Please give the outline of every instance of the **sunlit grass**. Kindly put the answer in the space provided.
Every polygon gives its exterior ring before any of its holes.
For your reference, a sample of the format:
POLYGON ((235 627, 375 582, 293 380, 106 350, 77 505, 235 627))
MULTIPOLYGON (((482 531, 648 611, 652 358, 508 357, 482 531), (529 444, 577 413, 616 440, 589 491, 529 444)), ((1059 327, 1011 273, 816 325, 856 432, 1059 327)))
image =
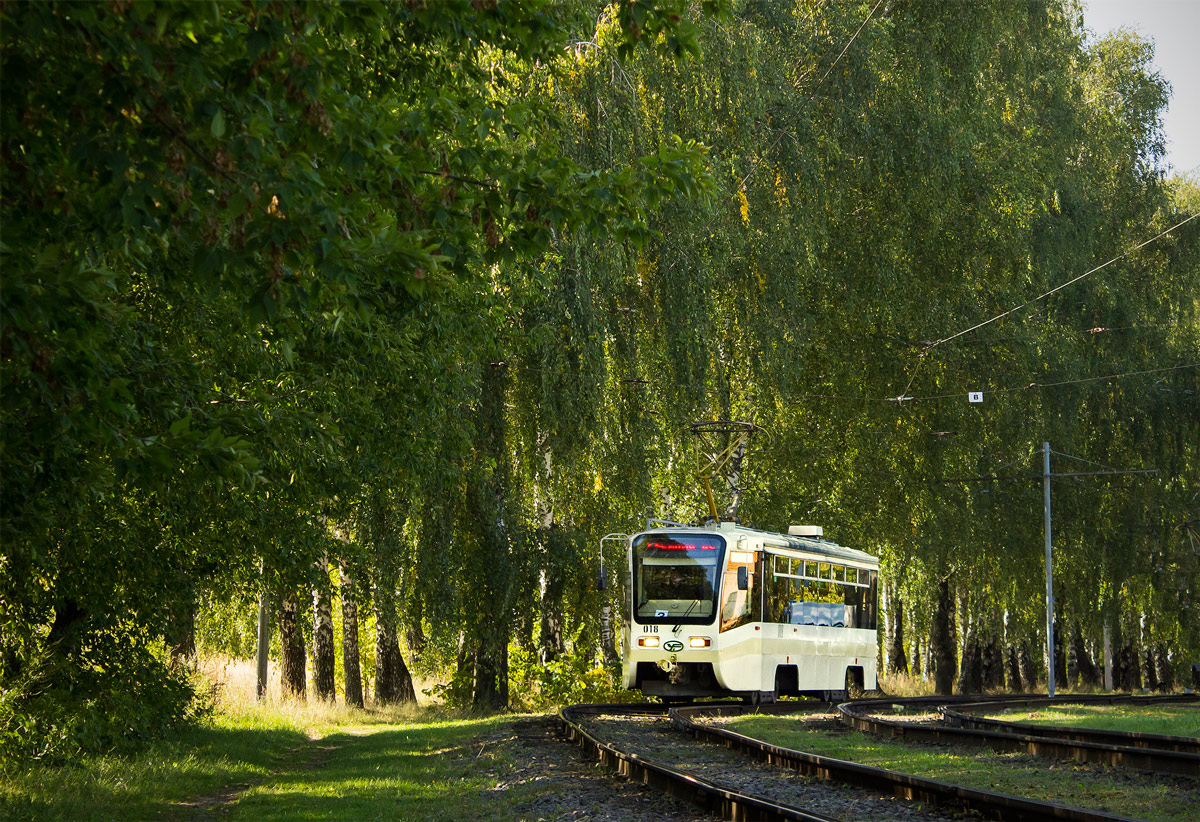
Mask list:
MULTIPOLYGON (((263 702, 255 702, 252 663, 217 660, 202 664, 203 673, 218 685, 215 713, 202 726, 131 756, 97 756, 62 767, 32 766, 0 778, 0 820, 112 820, 191 819, 201 810, 234 819, 417 819, 512 818, 493 799, 513 754, 500 741, 514 717, 461 715, 436 706, 360 710, 332 703, 283 701, 274 688, 263 702)), ((505 794, 505 807, 534 789, 516 789, 505 794)))
POLYGON ((1153 777, 1137 772, 1038 757, 1019 753, 1005 753, 937 745, 906 745, 860 733, 832 733, 812 727, 813 717, 786 717, 748 716, 728 720, 728 725, 741 733, 789 748, 980 789, 1050 801, 1158 822, 1187 822, 1195 819, 1195 808, 1200 807, 1200 782, 1182 777, 1153 777))
POLYGON ((1200 737, 1200 704, 1187 705, 1066 705, 1034 710, 1018 708, 986 714, 990 717, 1009 722, 1017 722, 1038 725, 1062 726, 1175 736, 1200 737))
POLYGON ((934 695, 934 683, 932 679, 923 679, 919 676, 913 676, 909 674, 882 674, 878 675, 878 689, 885 694, 898 697, 912 697, 934 695))

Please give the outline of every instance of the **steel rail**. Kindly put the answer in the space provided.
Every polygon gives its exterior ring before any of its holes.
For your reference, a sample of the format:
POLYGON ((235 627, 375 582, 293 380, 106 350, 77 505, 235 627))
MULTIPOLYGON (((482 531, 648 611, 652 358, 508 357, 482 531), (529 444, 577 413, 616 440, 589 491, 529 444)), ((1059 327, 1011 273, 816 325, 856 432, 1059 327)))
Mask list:
POLYGON ((959 727, 1059 738, 1082 742, 1200 754, 1200 737, 1179 736, 1063 726, 1041 725, 979 716, 977 712, 988 712, 1015 707, 1040 708, 1068 701, 1073 704, 1126 704, 1139 705, 1200 703, 1200 695, 1186 694, 1182 695, 1134 696, 1102 695, 1051 700, 1041 697, 1015 701, 981 701, 959 706, 959 711, 943 705, 940 711, 944 720, 950 724, 959 727))
POLYGON ((766 822, 781 820, 807 822, 841 822, 837 819, 721 787, 676 768, 624 751, 602 741, 582 727, 582 718, 586 716, 611 715, 626 716, 667 716, 667 707, 647 704, 579 704, 562 708, 559 713, 560 725, 564 735, 621 775, 664 791, 673 796, 729 820, 759 820, 766 822))
MULTIPOLYGON (((932 706, 940 714, 949 703, 964 706, 980 703, 978 697, 956 699, 927 697, 914 700, 882 699, 861 700, 837 706, 842 723, 859 730, 883 736, 919 741, 983 745, 999 751, 1019 751, 1056 758, 1099 763, 1200 778, 1200 753, 1134 746, 1091 740, 1078 740, 1033 728, 1023 731, 990 730, 898 721, 875 715, 896 705, 913 706, 932 706)), ((1098 697, 1067 696, 1052 698, 1028 696, 986 700, 995 708, 1037 700, 1044 705, 1091 703, 1119 704, 1123 701, 1155 699, 1146 697, 1122 697, 1106 695, 1098 697)), ((960 721, 953 710, 946 709, 956 723, 960 721)))
MULTIPOLYGON (((1023 822, 1070 820, 1074 822, 1134 822, 1128 817, 974 789, 775 746, 747 736, 695 721, 704 716, 727 716, 750 712, 781 715, 812 709, 813 703, 784 703, 754 707, 724 703, 709 703, 701 705, 673 708, 645 704, 575 705, 561 709, 559 716, 563 733, 612 769, 728 819, 793 819, 834 821, 830 817, 726 789, 675 768, 622 751, 598 739, 581 726, 584 717, 608 714, 632 716, 668 716, 675 726, 698 739, 718 744, 761 760, 824 779, 844 782, 878 792, 958 809, 973 809, 987 818, 1023 822)), ((935 706, 967 699, 939 697, 904 701, 908 704, 935 706)), ((882 700, 890 704, 898 700, 882 700)))
MULTIPOLYGON (((973 810, 988 818, 1021 822, 1047 822, 1051 820, 1071 820, 1075 822, 1131 822, 1129 817, 971 788, 781 747, 726 729, 695 721, 704 716, 734 716, 750 711, 762 714, 785 715, 810 708, 802 703, 779 703, 755 708, 737 705, 702 705, 672 709, 669 714, 676 726, 700 739, 729 747, 764 761, 824 779, 839 781, 906 799, 923 801, 957 810, 973 810)), ((911 704, 937 704, 947 702, 946 696, 936 699, 907 700, 911 704)), ((879 700, 890 704, 898 700, 879 700)))

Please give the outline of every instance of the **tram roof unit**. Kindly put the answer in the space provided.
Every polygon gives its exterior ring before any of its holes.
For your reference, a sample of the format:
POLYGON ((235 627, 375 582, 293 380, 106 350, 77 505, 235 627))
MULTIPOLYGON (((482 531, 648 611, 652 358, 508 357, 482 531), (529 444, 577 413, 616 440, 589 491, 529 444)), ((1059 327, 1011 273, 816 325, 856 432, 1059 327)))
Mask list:
POLYGON ((643 533, 689 533, 704 532, 720 534, 734 540, 743 537, 758 539, 767 547, 824 556, 833 559, 878 567, 878 558, 866 552, 840 545, 822 537, 799 536, 765 531, 747 527, 732 521, 724 521, 693 526, 675 525, 648 529, 643 533))

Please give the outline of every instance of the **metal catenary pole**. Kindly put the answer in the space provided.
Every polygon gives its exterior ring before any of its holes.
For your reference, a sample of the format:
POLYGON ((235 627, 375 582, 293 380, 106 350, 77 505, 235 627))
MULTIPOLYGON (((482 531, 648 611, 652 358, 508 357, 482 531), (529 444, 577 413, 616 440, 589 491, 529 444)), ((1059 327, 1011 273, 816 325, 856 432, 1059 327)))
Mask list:
MULTIPOLYGON (((265 698, 268 682, 268 656, 270 641, 269 602, 266 582, 262 580, 258 608, 256 662, 256 698, 260 701, 265 698)), ((260 574, 264 573, 265 563, 260 561, 260 574)))
MULTIPOLYGON (((1045 655, 1047 670, 1048 693, 1052 698, 1055 694, 1054 649, 1054 631, 1053 610, 1054 606, 1052 572, 1051 477, 1072 477, 1077 478, 1097 476, 1147 475, 1160 473, 1158 469, 1137 469, 1127 470, 1113 469, 1097 471, 1052 473, 1050 465, 1051 447, 1047 440, 1043 445, 1043 472, 1041 476, 1044 487, 1044 522, 1046 601, 1046 644, 1045 655)), ((947 483, 957 483, 985 481, 1035 479, 1038 475, 1018 475, 1003 477, 993 475, 953 479, 947 483)), ((1081 459, 1067 454, 1060 454, 1071 459, 1081 459)))
POLYGON ((1046 599, 1046 654, 1048 678, 1048 694, 1052 699, 1055 694, 1053 596, 1051 518, 1051 499, 1050 444, 1047 440, 1044 444, 1044 470, 1043 474, 1044 490, 1044 520, 1046 599))

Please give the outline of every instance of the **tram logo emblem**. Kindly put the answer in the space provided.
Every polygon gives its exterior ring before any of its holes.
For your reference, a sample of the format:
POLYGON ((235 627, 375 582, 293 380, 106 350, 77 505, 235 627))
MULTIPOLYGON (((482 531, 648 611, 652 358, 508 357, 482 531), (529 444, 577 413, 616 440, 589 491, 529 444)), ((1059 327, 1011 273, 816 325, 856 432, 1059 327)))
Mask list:
POLYGON ((683 651, 684 645, 681 641, 675 640, 670 640, 663 644, 663 650, 670 652, 674 652, 683 651))

